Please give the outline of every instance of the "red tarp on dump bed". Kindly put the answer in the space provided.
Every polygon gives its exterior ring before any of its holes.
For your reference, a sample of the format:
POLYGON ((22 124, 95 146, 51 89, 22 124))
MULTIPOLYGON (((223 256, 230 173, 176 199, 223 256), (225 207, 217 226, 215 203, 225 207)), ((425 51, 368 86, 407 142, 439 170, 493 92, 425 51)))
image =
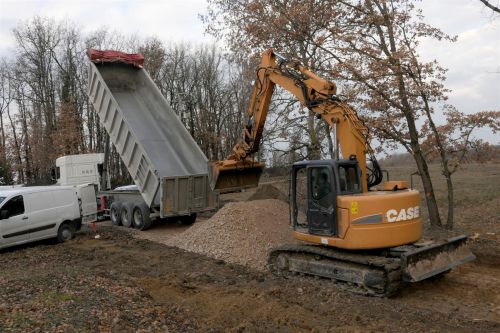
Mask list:
POLYGON ((110 62, 116 62, 128 64, 142 69, 144 62, 144 56, 140 54, 128 54, 123 52, 110 50, 104 50, 104 51, 93 49, 88 49, 87 52, 89 57, 91 61, 95 63, 110 62))

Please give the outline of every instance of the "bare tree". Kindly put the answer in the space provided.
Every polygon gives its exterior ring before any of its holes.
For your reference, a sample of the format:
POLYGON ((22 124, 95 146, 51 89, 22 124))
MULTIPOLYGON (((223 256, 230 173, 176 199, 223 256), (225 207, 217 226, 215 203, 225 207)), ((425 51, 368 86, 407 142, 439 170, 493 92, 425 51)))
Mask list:
MULTIPOLYGON (((210 45, 167 44, 155 37, 141 39, 102 28, 83 36, 78 25, 69 21, 61 21, 40 17, 21 22, 13 32, 16 43, 16 55, 4 66, 9 72, 7 89, 2 88, 0 99, 2 115, 6 113, 8 120, 7 131, 0 131, 0 150, 4 146, 18 181, 31 184, 47 182, 55 159, 61 155, 104 151, 107 135, 86 95, 88 63, 86 56, 86 48, 113 49, 128 52, 143 52, 146 58, 145 68, 193 137, 209 158, 218 159, 226 155, 239 138, 250 94, 253 69, 247 62, 227 58, 216 46, 210 45)), ((112 146, 110 150, 109 168, 114 185, 130 181, 127 169, 112 146)), ((0 127, 4 125, 1 116, 0 127)))
POLYGON ((427 119, 421 131, 424 137, 422 144, 422 150, 428 159, 439 158, 442 168, 442 173, 446 180, 447 186, 448 211, 446 229, 453 229, 454 223, 454 196, 452 176, 467 159, 471 151, 475 151, 480 156, 491 149, 490 144, 474 137, 473 132, 480 128, 489 127, 495 133, 500 130, 500 111, 485 111, 472 114, 464 114, 452 106, 445 106, 446 124, 432 127, 427 119))
POLYGON ((10 64, 4 59, 0 59, 0 140, 1 138, 0 147, 0 184, 8 184, 12 182, 12 176, 10 164, 7 157, 7 150, 8 150, 6 138, 6 131, 4 123, 4 115, 9 113, 11 105, 14 100, 14 92, 11 85, 10 64))
POLYGON ((14 99, 14 92, 11 86, 11 81, 9 64, 6 59, 1 59, 0 62, 0 119, 1 151, 1 155, 4 160, 6 159, 6 139, 4 125, 4 115, 10 107, 14 99))
POLYGON ((497 13, 500 13, 500 7, 498 6, 493 5, 490 1, 484 0, 478 0, 480 1, 487 7, 497 13))
POLYGON ((16 76, 22 82, 24 94, 19 96, 23 101, 19 103, 23 120, 23 137, 29 141, 31 136, 31 143, 34 149, 29 150, 29 156, 25 156, 26 160, 28 182, 37 183, 49 180, 47 176, 52 164, 50 149, 52 145, 52 134, 56 127, 56 111, 57 107, 55 63, 52 56, 61 41, 60 25, 51 20, 44 18, 36 17, 13 30, 18 52, 16 76))
MULTIPOLYGON (((356 106, 360 114, 381 142, 390 147, 402 146, 413 156, 422 179, 429 216, 432 225, 442 225, 426 158, 421 146, 422 136, 418 125, 420 120, 426 121, 438 147, 442 144, 438 128, 433 118, 437 108, 446 100, 448 91, 444 85, 446 71, 437 61, 423 62, 418 55, 419 42, 422 37, 453 42, 455 38, 424 22, 422 12, 414 7, 414 2, 407 0, 351 0, 335 1, 331 0, 293 1, 275 0, 269 1, 253 0, 245 1, 209 0, 209 12, 204 18, 208 32, 226 41, 234 53, 252 55, 268 47, 274 47, 279 52, 292 55, 325 77, 337 81, 345 99, 356 106)), ((312 117, 304 118, 311 146, 315 147, 320 141, 320 132, 312 117)), ((304 122, 298 120, 297 128, 304 128, 304 122)))

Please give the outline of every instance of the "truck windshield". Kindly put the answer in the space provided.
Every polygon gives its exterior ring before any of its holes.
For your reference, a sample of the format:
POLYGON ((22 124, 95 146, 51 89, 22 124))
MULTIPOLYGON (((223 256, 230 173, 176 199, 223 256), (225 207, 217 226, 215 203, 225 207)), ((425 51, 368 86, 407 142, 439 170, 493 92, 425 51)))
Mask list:
POLYGON ((340 189, 341 193, 358 193, 362 191, 361 187, 358 171, 357 165, 339 165, 339 175, 340 189))

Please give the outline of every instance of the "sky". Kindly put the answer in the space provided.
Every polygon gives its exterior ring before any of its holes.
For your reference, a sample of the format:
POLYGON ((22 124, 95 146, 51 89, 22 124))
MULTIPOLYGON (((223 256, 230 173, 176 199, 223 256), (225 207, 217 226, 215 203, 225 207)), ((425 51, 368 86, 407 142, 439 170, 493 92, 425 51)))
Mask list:
MULTIPOLYGON (((453 91, 449 95, 449 103, 466 113, 472 113, 485 110, 500 110, 500 15, 495 15, 478 0, 424 0, 417 5, 423 10, 425 21, 451 35, 457 35, 458 39, 456 43, 426 41, 422 42, 420 53, 424 60, 437 59, 442 66, 449 69, 445 86, 453 91)), ((212 43, 214 39, 204 33, 204 27, 198 16, 207 10, 206 0, 130 0, 126 1, 96 0, 0 0, 0 56, 8 56, 15 46, 11 30, 24 21, 36 15, 51 17, 57 19, 68 19, 78 25, 84 33, 104 26, 122 33, 148 37, 155 36, 166 42, 212 43)), ((494 135, 485 130, 478 135, 495 144, 500 144, 500 134, 494 135)), ((500 1, 492 0, 495 5, 500 1)))

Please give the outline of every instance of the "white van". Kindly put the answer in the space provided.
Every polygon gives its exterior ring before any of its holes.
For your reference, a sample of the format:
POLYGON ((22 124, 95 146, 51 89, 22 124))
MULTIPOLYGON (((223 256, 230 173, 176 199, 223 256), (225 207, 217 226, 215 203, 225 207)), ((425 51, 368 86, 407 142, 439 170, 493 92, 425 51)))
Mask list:
MULTIPOLYGON (((75 232, 81 229, 83 213, 82 208, 88 211, 97 211, 95 195, 93 199, 94 207, 89 207, 89 203, 83 203, 79 195, 87 190, 70 186, 39 186, 35 187, 20 187, 8 189, 0 189, 0 248, 26 243, 49 238, 56 238, 61 242, 72 239, 75 232)), ((92 184, 89 188, 93 188, 92 184)))

